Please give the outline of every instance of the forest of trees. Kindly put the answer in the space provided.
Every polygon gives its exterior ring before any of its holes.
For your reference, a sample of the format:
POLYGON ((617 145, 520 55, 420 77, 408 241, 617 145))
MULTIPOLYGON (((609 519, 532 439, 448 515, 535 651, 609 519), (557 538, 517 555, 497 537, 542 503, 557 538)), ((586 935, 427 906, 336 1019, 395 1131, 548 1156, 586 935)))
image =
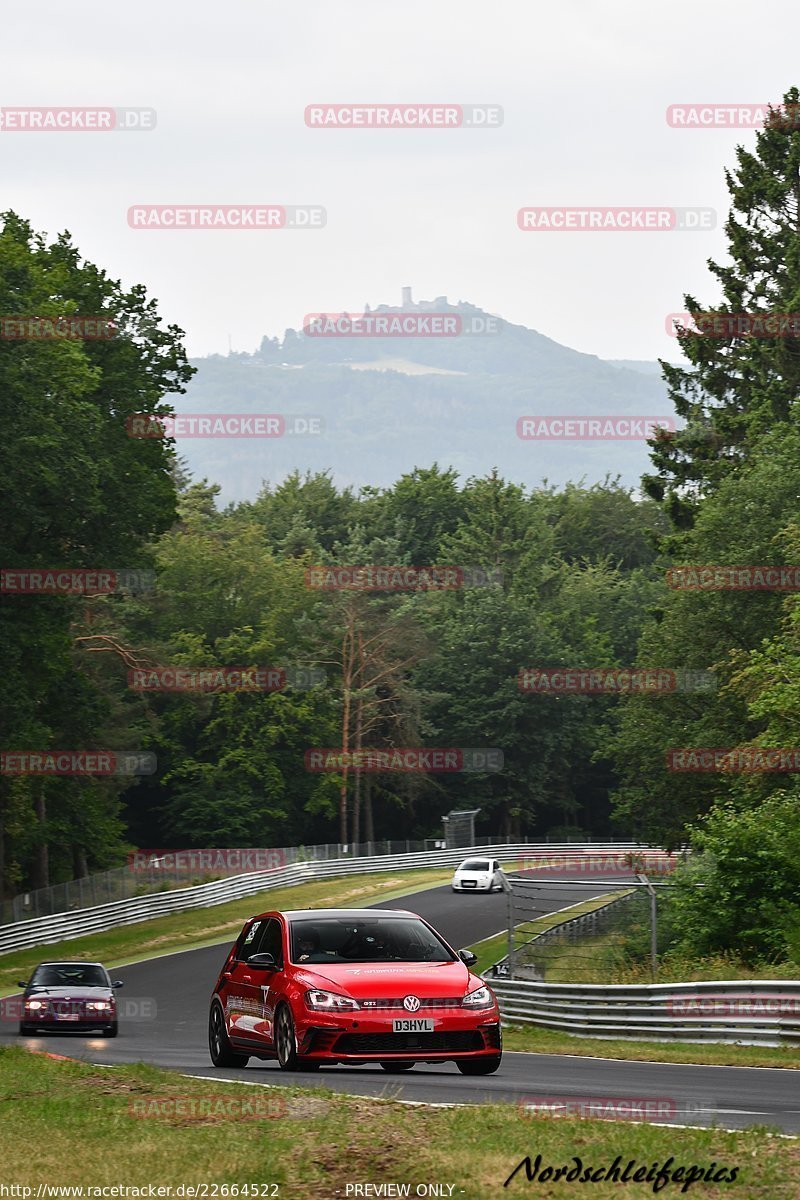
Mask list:
MULTIPOLYGON (((521 837, 577 833, 644 838, 674 846, 693 835, 719 845, 764 835, 762 813, 797 845, 798 776, 773 772, 676 773, 667 769, 665 752, 674 747, 800 746, 800 599, 782 591, 690 591, 668 587, 666 572, 674 564, 800 565, 800 337, 680 335, 685 367, 663 367, 675 409, 686 428, 651 444, 652 470, 635 494, 615 480, 611 452, 607 479, 560 488, 492 475, 466 480, 428 460, 386 489, 344 490, 319 471, 266 483, 257 499, 220 510, 215 482, 191 480, 169 442, 128 437, 124 423, 132 414, 165 412, 164 395, 181 392, 191 375, 177 327, 164 327, 143 287, 125 288, 82 258, 66 233, 50 244, 16 214, 5 213, 0 230, 0 312, 22 314, 104 313, 115 321, 116 336, 103 341, 0 340, 2 568, 100 568, 154 571, 155 587, 111 596, 5 595, 2 601, 0 702, 4 749, 144 749, 157 755, 156 773, 138 778, 0 776, 0 881, 5 895, 120 863, 130 846, 266 846, 439 835, 442 815, 456 807, 479 808, 478 833, 521 837), (394 746, 499 747, 506 758, 502 772, 452 774, 317 774, 304 769, 304 751, 313 746, 386 748, 394 746), (320 668, 325 681, 268 692, 204 694, 135 691, 128 684, 130 670, 169 664, 193 668, 221 665, 320 668), (521 669, 634 667, 709 672, 713 686, 662 693, 542 695, 519 690, 521 669), (307 568, 320 564, 457 565, 498 572, 492 585, 439 591, 327 591, 308 587, 307 568), (703 833, 686 833, 709 813, 703 833)), ((800 133, 779 122, 760 131, 729 173, 728 262, 711 267, 718 291, 707 304, 685 297, 689 313, 800 312, 800 133)))

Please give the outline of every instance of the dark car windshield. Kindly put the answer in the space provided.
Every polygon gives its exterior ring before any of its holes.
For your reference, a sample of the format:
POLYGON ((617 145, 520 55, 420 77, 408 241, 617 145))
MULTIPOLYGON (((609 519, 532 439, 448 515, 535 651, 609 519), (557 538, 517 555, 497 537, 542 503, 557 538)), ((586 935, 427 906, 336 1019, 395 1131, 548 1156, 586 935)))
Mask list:
POLYGON ((108 976, 102 967, 90 964, 48 964, 37 968, 31 980, 31 986, 40 987, 67 987, 76 986, 99 987, 109 987, 108 976))
POLYGON ((468 860, 462 864, 460 870, 477 871, 486 872, 490 870, 490 862, 483 860, 468 860))
POLYGON ((422 922, 413 918, 376 918, 327 918, 302 919, 291 922, 291 959, 296 963, 413 962, 456 962, 455 956, 436 934, 422 922))

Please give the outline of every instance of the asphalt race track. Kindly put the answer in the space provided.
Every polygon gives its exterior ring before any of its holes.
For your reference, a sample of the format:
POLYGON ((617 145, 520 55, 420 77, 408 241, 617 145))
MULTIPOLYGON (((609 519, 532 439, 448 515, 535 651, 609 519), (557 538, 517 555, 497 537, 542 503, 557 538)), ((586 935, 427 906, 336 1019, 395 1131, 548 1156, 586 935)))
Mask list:
MULTIPOLYGON (((2 1041, 46 1049, 101 1064, 144 1062, 198 1076, 274 1086, 289 1082, 308 1087, 317 1083, 342 1092, 434 1103, 502 1102, 524 1104, 559 1101, 600 1105, 620 1114, 629 1100, 632 1114, 661 1122, 739 1128, 754 1124, 772 1126, 789 1133, 800 1133, 800 1072, 789 1070, 679 1065, 579 1057, 580 1041, 575 1039, 576 1056, 506 1053, 497 1075, 474 1079, 460 1075, 454 1064, 415 1067, 407 1076, 390 1078, 378 1067, 331 1067, 314 1075, 281 1073, 276 1063, 251 1060, 244 1070, 218 1071, 210 1065, 207 1046, 208 1001, 227 949, 228 944, 172 954, 119 969, 113 973, 126 983, 120 995, 120 1035, 115 1040, 66 1034, 20 1039, 10 1021, 0 1033, 2 1041), (125 1007, 137 1008, 142 1001, 150 1002, 147 1019, 124 1018, 125 1007)), ((414 911, 431 921, 457 949, 503 930, 506 920, 505 895, 454 894, 447 885, 377 905, 414 911)), ((553 909, 587 897, 588 889, 561 889, 553 909)), ((42 959, 57 957, 58 946, 42 947, 42 959)), ((609 881, 598 882, 598 893, 607 890, 609 881)))

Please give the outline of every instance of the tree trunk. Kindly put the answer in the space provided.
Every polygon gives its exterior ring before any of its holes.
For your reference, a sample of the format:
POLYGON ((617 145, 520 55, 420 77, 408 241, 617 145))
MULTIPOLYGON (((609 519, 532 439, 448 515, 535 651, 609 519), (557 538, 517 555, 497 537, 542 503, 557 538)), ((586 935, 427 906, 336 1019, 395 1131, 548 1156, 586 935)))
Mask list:
POLYGON ((2 911, 2 904, 6 894, 5 867, 5 837, 4 814, 4 804, 0 797, 0 911, 2 911))
POLYGON ((374 830, 372 800, 372 777, 368 773, 365 779, 364 812, 365 810, 365 838, 367 842, 374 843, 374 830))
POLYGON ((46 804, 43 783, 36 788, 34 799, 34 813, 39 826, 38 843, 35 849, 32 865, 32 884, 33 890, 49 887, 49 849, 46 837, 45 827, 46 819, 46 804))
MULTIPOLYGON (((360 838, 360 819, 362 772, 359 767, 354 767, 354 776, 353 817, 353 845, 358 845, 360 838)), ((362 749, 363 724, 363 699, 359 694, 356 709, 355 750, 357 754, 362 749)))
POLYGON ((347 845, 348 824, 347 803, 348 781, 348 772, 347 757, 349 750, 350 721, 353 662, 353 638, 352 613, 342 641, 342 678, 343 700, 341 739, 343 757, 342 782, 340 789, 340 828, 339 833, 341 845, 347 845))
POLYGON ((87 859, 85 851, 83 847, 79 845, 73 845, 72 849, 73 865, 73 878, 78 879, 87 877, 89 873, 87 859))

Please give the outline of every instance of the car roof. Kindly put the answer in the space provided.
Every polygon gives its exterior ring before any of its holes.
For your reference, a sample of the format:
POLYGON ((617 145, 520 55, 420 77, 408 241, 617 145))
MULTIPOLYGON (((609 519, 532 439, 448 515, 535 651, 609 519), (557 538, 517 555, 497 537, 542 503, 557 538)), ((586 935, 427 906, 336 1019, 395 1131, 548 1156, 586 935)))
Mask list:
POLYGON ((419 919, 418 914, 405 910, 370 909, 327 908, 321 909, 283 910, 259 914, 263 917, 282 916, 288 921, 310 918, 335 918, 366 919, 404 917, 413 917, 419 919))
POLYGON ((37 964, 37 970, 38 967, 51 965, 56 966, 96 966, 106 970, 102 963, 98 962, 82 960, 46 960, 37 964))

